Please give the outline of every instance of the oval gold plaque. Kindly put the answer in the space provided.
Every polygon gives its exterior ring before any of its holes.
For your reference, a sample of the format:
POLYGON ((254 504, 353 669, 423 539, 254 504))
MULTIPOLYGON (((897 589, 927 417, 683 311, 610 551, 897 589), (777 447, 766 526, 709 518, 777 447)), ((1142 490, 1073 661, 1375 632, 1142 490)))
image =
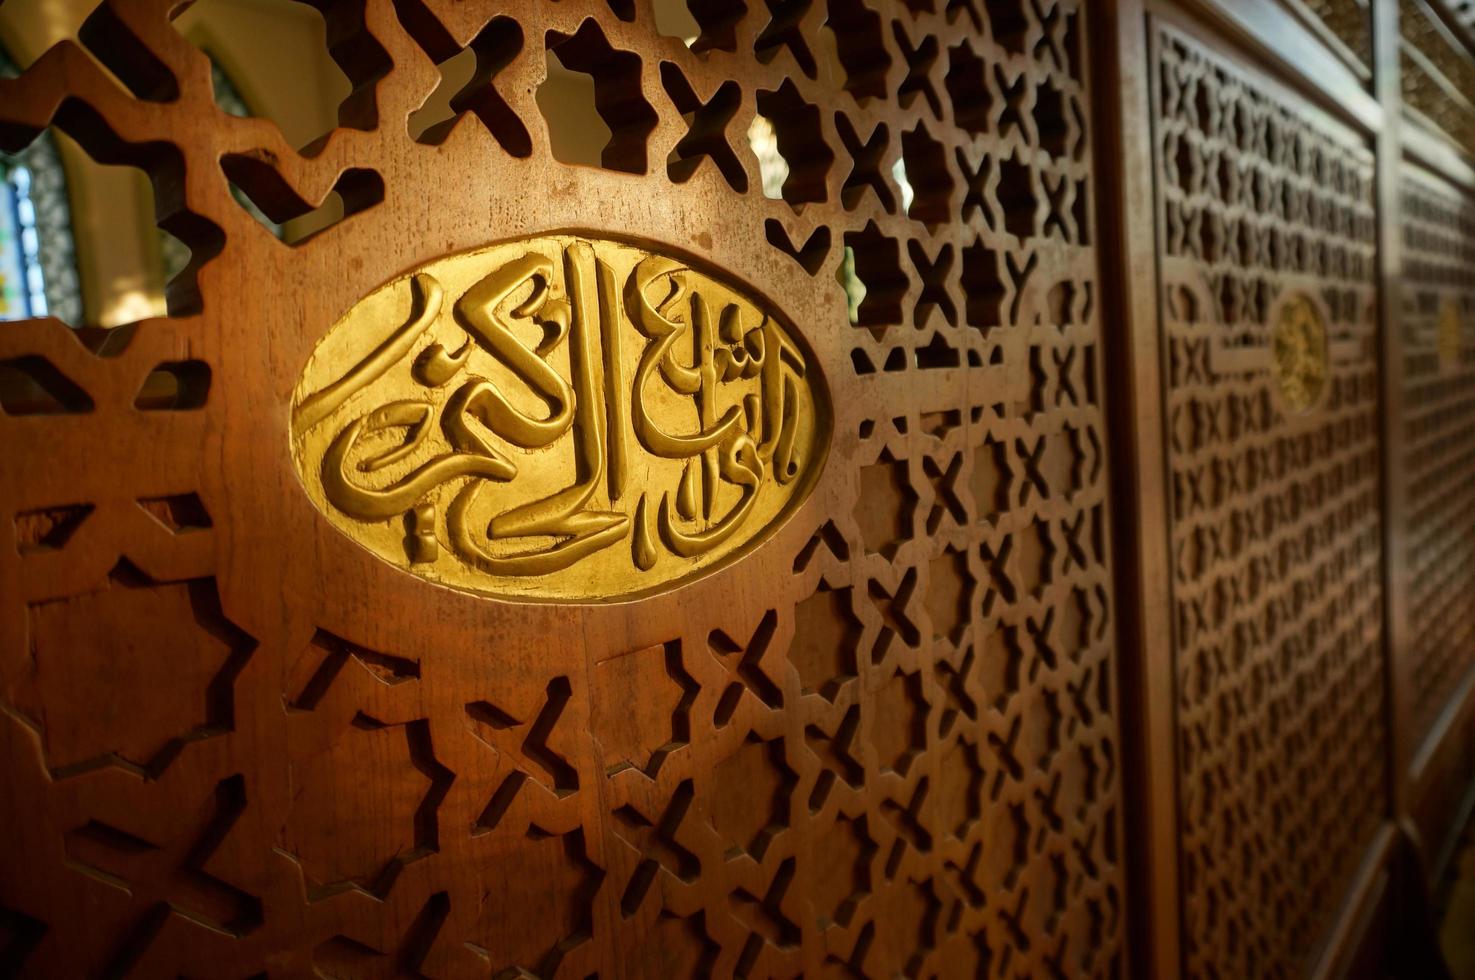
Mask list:
POLYGON ((293 395, 291 454, 310 498, 336 528, 386 561, 436 583, 492 595, 563 600, 608 600, 660 589, 732 560, 763 539, 810 490, 826 450, 830 407, 814 359, 795 330, 761 299, 695 263, 629 244, 571 234, 510 242, 436 259, 368 294, 339 319, 314 350, 293 395))
POLYGON ((1458 368, 1461 358, 1461 325, 1458 304, 1453 298, 1446 298, 1441 306, 1437 328, 1436 342, 1440 367, 1447 372, 1458 368))
POLYGON ((1298 294, 1292 296, 1283 304, 1272 331, 1272 362, 1274 375, 1287 409, 1292 413, 1306 412, 1320 400, 1326 385, 1328 370, 1328 340, 1326 326, 1319 309, 1309 297, 1298 294))

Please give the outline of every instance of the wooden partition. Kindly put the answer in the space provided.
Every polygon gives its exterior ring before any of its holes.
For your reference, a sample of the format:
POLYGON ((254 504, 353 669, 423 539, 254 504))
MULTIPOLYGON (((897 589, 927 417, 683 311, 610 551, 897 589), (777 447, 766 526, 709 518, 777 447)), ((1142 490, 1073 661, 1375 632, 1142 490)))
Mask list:
POLYGON ((1433 976, 1426 903, 1475 796, 1475 15, 1443 0, 531 0, 494 4, 377 0, 320 3, 327 49, 352 88, 332 130, 300 149, 272 121, 222 111, 210 61, 167 0, 106 0, 74 34, 0 81, 0 153, 58 132, 91 158, 150 178, 159 226, 191 253, 168 287, 168 315, 112 329, 44 317, 0 325, 0 508, 12 533, 0 563, 0 973, 42 977, 737 976, 1179 977, 1433 976))

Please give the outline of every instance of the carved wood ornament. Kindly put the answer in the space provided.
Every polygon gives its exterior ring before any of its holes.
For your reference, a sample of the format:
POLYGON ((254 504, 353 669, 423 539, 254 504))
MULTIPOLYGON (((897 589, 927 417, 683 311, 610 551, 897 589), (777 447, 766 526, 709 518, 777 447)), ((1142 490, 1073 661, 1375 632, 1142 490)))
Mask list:
POLYGON ((1475 760, 1475 161, 1475 102, 1450 96, 1475 84, 1474 16, 1424 0, 504 0, 311 0, 350 92, 322 137, 294 147, 272 121, 230 113, 173 0, 103 0, 77 33, 0 82, 0 154, 40 147, 143 173, 181 260, 164 315, 109 330, 45 317, 0 326, 0 977, 292 977, 1254 977, 1341 976, 1410 942, 1415 854, 1451 840, 1475 760))
POLYGON ((476 590, 543 598, 614 599, 691 575, 735 554, 798 503, 819 471, 828 438, 829 404, 798 336, 752 300, 673 259, 626 245, 564 237, 505 245, 439 260, 365 297, 338 322, 315 350, 293 399, 293 456, 310 494, 337 527, 379 555, 431 580, 476 590))
POLYGON ((404 0, 322 4, 334 57, 354 86, 334 130, 299 153, 265 120, 228 116, 211 101, 210 63, 171 26, 172 1, 109 0, 81 32, 0 85, 0 149, 15 150, 53 126, 98 160, 142 169, 153 182, 160 226, 189 246, 191 263, 169 288, 169 315, 106 332, 38 319, 1 330, 0 508, 14 519, 15 548, 0 549, 0 907, 5 967, 29 975, 614 976, 1123 976, 1126 969, 1119 728, 1085 15, 1079 2, 693 3, 695 40, 662 36, 646 3, 587 0, 478 4, 404 0), (551 57, 594 80, 594 107, 611 132, 598 168, 560 162, 536 98, 551 57), (413 138, 406 123, 444 80, 437 66, 469 48, 477 69, 451 101, 456 117, 413 138), (289 245, 242 206, 242 195, 278 224, 314 208, 336 192, 343 220, 289 245), (767 124, 788 173, 766 180, 747 135, 767 124))

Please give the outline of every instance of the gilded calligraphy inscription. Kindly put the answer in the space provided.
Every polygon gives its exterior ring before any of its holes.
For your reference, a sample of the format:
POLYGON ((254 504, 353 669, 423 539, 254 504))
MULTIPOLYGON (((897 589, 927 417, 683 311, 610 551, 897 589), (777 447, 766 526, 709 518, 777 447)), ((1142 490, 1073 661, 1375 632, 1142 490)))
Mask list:
POLYGON ((1310 298, 1302 294, 1294 294, 1286 300, 1272 329, 1271 348, 1273 374, 1287 409, 1292 413, 1306 412, 1320 400, 1327 383, 1328 373, 1328 337, 1325 322, 1319 309, 1310 298))
POLYGON ((1460 311, 1457 302, 1452 298, 1447 298, 1441 306, 1437 325, 1436 342, 1439 364, 1442 370, 1449 371, 1457 370, 1460 364, 1462 347, 1460 311))
POLYGON ((367 295, 339 320, 315 349, 293 396, 292 455, 310 497, 335 527, 380 557, 431 581, 488 594, 572 600, 608 599, 657 589, 729 561, 763 538, 807 494, 824 456, 830 417, 823 384, 800 338, 763 301, 694 264, 622 242, 549 235, 437 259, 367 295))

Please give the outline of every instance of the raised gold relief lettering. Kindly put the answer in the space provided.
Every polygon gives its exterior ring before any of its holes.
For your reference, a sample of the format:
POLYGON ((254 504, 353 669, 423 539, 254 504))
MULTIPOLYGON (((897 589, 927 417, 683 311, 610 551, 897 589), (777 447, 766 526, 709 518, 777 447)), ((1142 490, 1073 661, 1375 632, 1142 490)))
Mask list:
POLYGON ((1461 320, 1457 300, 1448 297, 1441 306, 1437 328, 1436 342, 1440 367, 1447 372, 1458 369, 1461 359, 1462 344, 1461 331, 1461 320))
POLYGON ((1326 325, 1319 309, 1308 296, 1295 294, 1286 299, 1273 326, 1271 341, 1272 370, 1284 403, 1290 413, 1306 412, 1321 399, 1328 379, 1328 338, 1326 325))
POLYGON ((824 456, 830 418, 823 384, 800 339, 765 303, 691 263, 628 244, 571 236, 548 236, 440 258, 370 293, 339 320, 315 349, 293 396, 292 455, 310 497, 335 527, 380 557, 432 581, 492 595, 597 601, 658 589, 734 558, 765 535, 808 492, 824 456))

